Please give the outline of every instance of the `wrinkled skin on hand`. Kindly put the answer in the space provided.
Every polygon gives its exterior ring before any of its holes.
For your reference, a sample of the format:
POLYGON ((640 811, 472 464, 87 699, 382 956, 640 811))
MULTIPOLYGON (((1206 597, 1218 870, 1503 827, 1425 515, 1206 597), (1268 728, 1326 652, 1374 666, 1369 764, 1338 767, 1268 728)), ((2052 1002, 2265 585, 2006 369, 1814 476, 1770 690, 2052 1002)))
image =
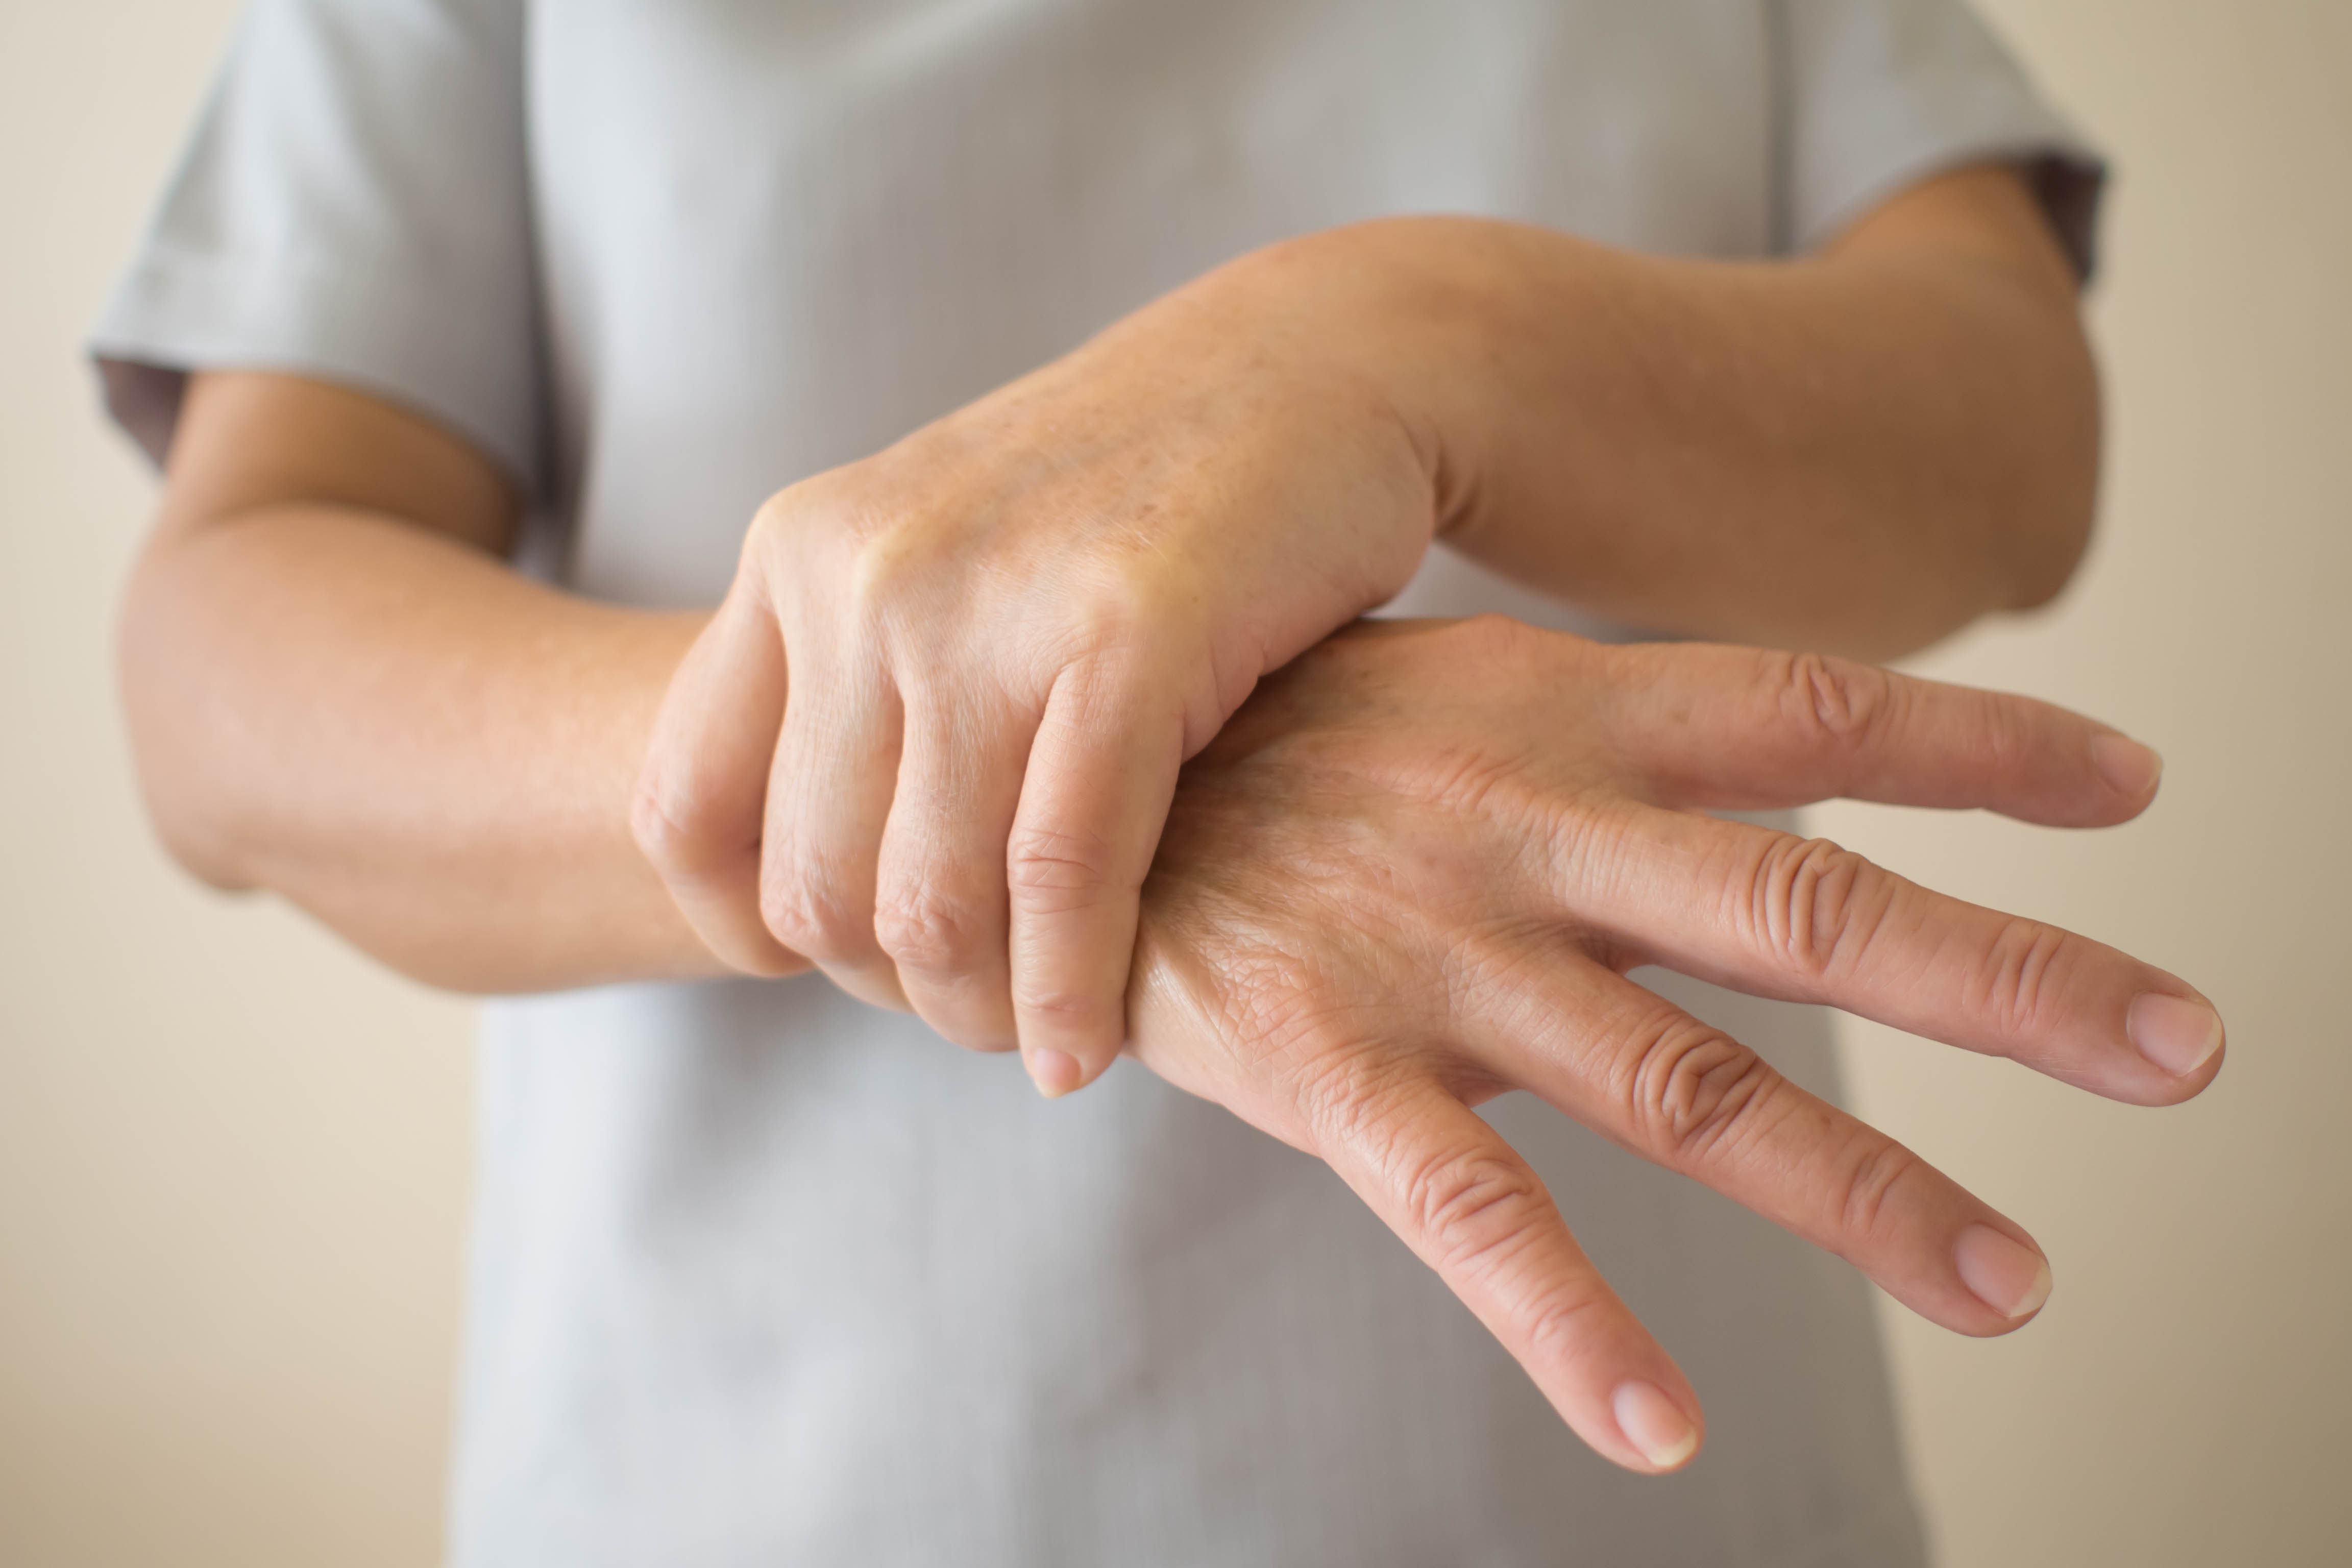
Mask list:
POLYGON ((1916 1312, 1971 1335, 2006 1332, 2040 1309, 2050 1274, 2026 1234, 1906 1149, 1783 1079, 1751 1050, 1624 977, 1654 963, 1759 994, 1825 1004, 2027 1066, 2108 1098, 2157 1106, 2192 1097, 2220 1070, 2221 1022, 2184 982, 2084 937, 1933 894, 1833 845, 1704 814, 1847 797, 1946 807, 1984 806, 2034 823, 2087 827, 2129 819, 2154 795, 2155 755, 2092 721, 2037 701, 1927 683, 1841 661, 1703 645, 1612 647, 1487 619, 1354 626, 1268 680, 1186 772, 1146 891, 1130 1006, 1133 1054, 1158 1074, 1328 1162, 1498 1335, 1574 1429, 1604 1456, 1639 1470, 1675 1468, 1700 1442, 1699 1403, 1678 1369, 1584 1258, 1535 1173, 1470 1107, 1521 1088, 1629 1149, 1705 1183, 1847 1259, 1916 1312))
POLYGON ((1247 696, 1256 679, 1400 589, 1417 567, 1437 521, 1420 438, 1342 349, 1357 338, 1308 318, 1292 291, 1262 287, 1263 258, 1226 267, 1149 306, 1076 351, 872 456, 781 490, 753 521, 727 599, 673 679, 650 749, 634 819, 639 841, 710 950, 740 971, 777 974, 813 962, 856 996, 915 1011, 951 1041, 978 1049, 1020 1048, 1043 1089, 1060 1094, 1088 1081, 1118 1054, 1138 900, 1180 767, 1247 696))

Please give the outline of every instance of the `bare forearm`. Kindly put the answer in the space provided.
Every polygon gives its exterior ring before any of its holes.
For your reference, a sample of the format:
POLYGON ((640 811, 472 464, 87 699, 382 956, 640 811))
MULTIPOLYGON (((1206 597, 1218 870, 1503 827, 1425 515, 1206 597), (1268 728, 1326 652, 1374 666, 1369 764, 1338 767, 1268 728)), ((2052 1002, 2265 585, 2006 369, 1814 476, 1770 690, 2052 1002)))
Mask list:
MULTIPOLYGON (((2010 178, 1980 171, 1959 200, 1906 198, 1824 258, 1784 264, 1705 264, 1633 256, 1528 226, 1467 219, 1395 219, 1310 237, 1250 257, 1122 330, 1164 353, 1192 300, 1208 340, 1332 343, 1359 357, 1370 408, 1392 407, 1423 458, 1400 456, 1397 509, 1418 547, 1434 519, 1456 548, 1595 610, 1675 631, 1884 656, 1918 646, 1991 608, 2033 603, 2055 591, 2081 546, 2096 460, 2096 385, 2074 317, 2072 281, 2010 178)), ((629 837, 627 803, 662 691, 700 623, 579 602, 523 579, 500 563, 515 509, 502 480, 461 440, 360 395, 281 376, 199 376, 184 413, 162 523, 134 585, 124 642, 130 714, 155 817, 180 858, 214 882, 278 890, 411 974, 465 989, 511 990, 717 970, 629 837)), ((1401 426, 1370 418, 1391 448, 1401 426)), ((1347 379, 1311 377, 1318 397, 1347 379)))
POLYGON ((629 837, 628 795, 661 690, 701 617, 650 615, 579 601, 523 578, 481 552, 385 517, 331 506, 286 504, 162 536, 137 571, 125 613, 123 665, 128 710, 150 805, 167 842, 188 867, 219 886, 269 889, 307 909, 366 951, 427 982, 469 991, 512 991, 716 971, 629 837))
POLYGON ((1384 323, 1357 335, 1431 454, 1444 538, 1469 556, 1606 615, 1693 635, 1885 658, 1917 647, 1987 612, 2042 603, 2063 583, 2087 536, 2098 458, 2096 377, 2074 316, 2072 277, 2010 175, 1982 171, 1958 176, 1959 222, 1930 202, 1890 210, 1867 244, 1787 263, 1707 263, 1633 255, 1529 226, 1466 219, 1405 219, 1320 235, 1262 261, 1276 285, 1318 289, 1328 310, 1384 323))

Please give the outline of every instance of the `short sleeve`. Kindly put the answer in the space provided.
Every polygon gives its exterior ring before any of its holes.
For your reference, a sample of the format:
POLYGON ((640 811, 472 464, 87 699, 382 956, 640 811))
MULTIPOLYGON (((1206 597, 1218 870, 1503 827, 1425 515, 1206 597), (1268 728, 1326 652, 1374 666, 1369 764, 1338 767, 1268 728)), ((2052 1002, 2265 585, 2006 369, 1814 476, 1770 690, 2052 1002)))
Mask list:
POLYGON ((204 369, 272 369, 331 380, 405 405, 467 437, 531 496, 541 489, 540 363, 522 79, 522 0, 259 0, 245 19, 150 227, 89 337, 111 413, 160 463, 167 451, 187 373, 204 369))
POLYGON ((1792 249, 1810 249, 1906 184, 1962 163, 1990 158, 2014 162, 2026 170, 2062 243, 2085 279, 2095 266, 2097 213, 2105 174, 2104 160, 2039 92, 2020 65, 1963 0, 1781 0, 1785 72, 1785 236, 1792 249))

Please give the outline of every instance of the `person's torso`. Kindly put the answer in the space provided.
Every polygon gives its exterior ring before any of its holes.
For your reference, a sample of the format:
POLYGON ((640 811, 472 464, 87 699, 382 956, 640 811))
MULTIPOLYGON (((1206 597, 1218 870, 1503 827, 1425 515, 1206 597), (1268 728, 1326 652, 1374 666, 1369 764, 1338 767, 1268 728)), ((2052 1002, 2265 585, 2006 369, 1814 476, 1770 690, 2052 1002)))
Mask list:
POLYGON ((528 37, 529 122, 552 386, 557 506, 572 523, 568 574, 585 591, 633 602, 707 605, 725 584, 751 510, 785 483, 857 458, 1073 347, 1121 315, 1235 255, 1288 236, 1388 214, 1444 212, 1519 218, 1654 252, 1765 255, 1776 242, 1775 68, 1768 0, 1409 0, 1377 5, 1341 0, 539 0, 528 37))
MULTIPOLYGON (((1622 1475, 1585 1451, 1486 1333, 1323 1167, 1124 1063, 1084 1096, 1046 1106, 1004 1059, 975 1058, 807 977, 772 984, 645 985, 493 1005, 486 1026, 478 1210, 453 1533, 457 1563, 973 1564, 1907 1564, 1918 1554, 1866 1292, 1845 1267, 1515 1096, 1492 1111, 1545 1176, 1588 1247, 1691 1372, 1711 1410, 1712 1448, 1692 1474, 1660 1483, 1622 1475)), ((785 483, 858 457, 1058 353, 1160 291, 1279 237, 1388 213, 1445 211, 1523 218, 1646 249, 1751 257, 1776 242, 1773 62, 1766 0, 538 0, 530 21, 527 89, 563 579, 591 594, 639 604, 707 605, 724 588, 752 509, 785 483)), ((1824 1090, 1832 1076, 1820 1016, 1684 986, 1676 991, 1824 1090)), ((1398 608, 1573 622, 1566 611, 1438 554, 1398 608)))

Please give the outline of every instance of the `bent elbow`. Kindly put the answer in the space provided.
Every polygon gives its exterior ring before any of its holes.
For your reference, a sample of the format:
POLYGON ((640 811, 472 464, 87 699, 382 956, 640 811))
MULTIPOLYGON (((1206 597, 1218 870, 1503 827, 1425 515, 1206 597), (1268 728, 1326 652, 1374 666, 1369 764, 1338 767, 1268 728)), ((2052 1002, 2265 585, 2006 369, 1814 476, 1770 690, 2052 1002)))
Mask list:
POLYGON ((173 634, 172 616, 151 563, 142 563, 123 604, 116 637, 117 689, 135 777, 150 827, 162 848, 184 871, 205 885, 225 891, 249 891, 255 881, 243 873, 236 852, 235 814, 216 775, 223 772, 213 760, 223 726, 208 721, 199 693, 189 689, 191 672, 185 642, 173 634))
POLYGON ((2012 516, 2016 524, 2010 531, 2009 609, 2035 610, 2053 602, 2074 577, 2088 550, 2097 512, 2103 453, 2102 393, 2096 364, 2077 318, 2063 345, 2062 362, 2052 373, 2047 400, 2020 400, 2024 413, 2035 422, 2040 450, 2028 468, 2029 478, 2012 516))
POLYGON ((2082 566, 2098 515, 2098 480, 2105 441, 2105 416, 2096 355, 2082 326, 2082 312, 2070 302, 2062 329, 2045 339, 2056 358, 2048 374, 2045 400, 2021 400, 2021 410, 2035 423, 2042 450, 2033 469, 2032 500, 2020 510, 2028 522, 2016 547, 2016 564, 2011 576, 2011 609, 2040 609, 2063 592, 2082 566))
POLYGON ((2055 601, 2075 576, 2085 556, 2094 530, 2095 501, 2087 492, 2071 504, 2052 510, 2014 550, 2006 609, 2020 612, 2042 609, 2055 601))
POLYGON ((161 848, 182 871, 206 886, 224 892, 251 891, 256 884, 242 869, 234 849, 230 816, 203 784, 200 769, 190 767, 177 753, 184 748, 178 737, 156 735, 153 722, 142 723, 137 716, 142 705, 137 696, 127 696, 126 703, 134 769, 149 826, 161 848))
POLYGON ((145 783, 142 771, 142 790, 150 826, 167 857, 186 875, 215 890, 232 893, 254 891, 255 882, 237 869, 215 823, 183 799, 145 783))

